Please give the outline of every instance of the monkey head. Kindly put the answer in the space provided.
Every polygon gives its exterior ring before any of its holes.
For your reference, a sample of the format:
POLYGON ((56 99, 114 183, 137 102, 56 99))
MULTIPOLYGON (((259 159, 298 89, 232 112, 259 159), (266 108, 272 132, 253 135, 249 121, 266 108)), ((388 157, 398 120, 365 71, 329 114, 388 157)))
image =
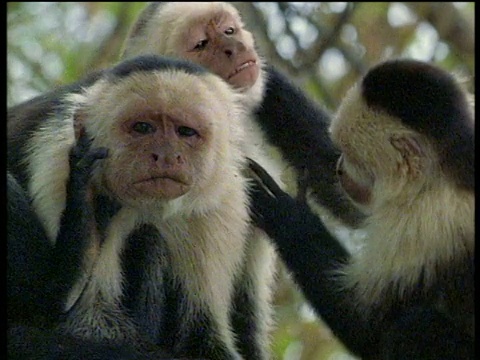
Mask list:
POLYGON ((381 202, 415 198, 415 194, 432 187, 437 181, 444 181, 454 186, 474 190, 474 165, 473 112, 465 93, 450 74, 430 64, 412 60, 396 60, 383 63, 370 70, 363 79, 348 92, 331 124, 331 138, 342 151, 337 167, 340 185, 359 208, 368 211, 381 202))
POLYGON ((180 57, 190 60, 205 67, 222 78, 234 87, 246 91, 256 84, 260 77, 261 61, 256 51, 253 35, 245 29, 238 11, 230 4, 221 2, 191 3, 187 2, 181 3, 169 2, 167 3, 151 3, 143 12, 134 26, 125 47, 124 56, 152 53, 180 57))
MULTIPOLYGON (((203 201, 207 204, 214 200, 223 187, 216 186, 221 182, 228 181, 231 174, 230 168, 243 160, 239 150, 243 135, 241 128, 238 124, 241 112, 237 107, 236 93, 218 77, 204 71, 196 73, 200 67, 193 67, 194 71, 179 69, 131 70, 128 62, 116 67, 113 73, 97 82, 76 99, 78 105, 74 115, 74 121, 81 124, 93 139, 92 146, 108 148, 109 155, 101 164, 93 176, 94 184, 109 193, 123 204, 145 207, 148 203, 162 204, 166 201, 183 198, 185 202, 203 201)), ((144 63, 155 62, 155 57, 146 57, 144 63)), ((135 59, 134 66, 140 62, 135 59)))

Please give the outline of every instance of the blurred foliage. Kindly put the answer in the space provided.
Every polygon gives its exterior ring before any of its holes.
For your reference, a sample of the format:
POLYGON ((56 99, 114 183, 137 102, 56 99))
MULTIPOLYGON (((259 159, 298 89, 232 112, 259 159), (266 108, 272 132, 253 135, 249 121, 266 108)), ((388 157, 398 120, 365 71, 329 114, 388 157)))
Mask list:
MULTIPOLYGON (((459 75, 470 91, 474 92, 474 3, 430 2, 371 2, 345 3, 339 2, 305 3, 253 3, 234 3, 241 12, 247 27, 255 34, 259 51, 266 60, 283 70, 313 97, 328 108, 334 110, 347 89, 372 65, 392 57, 410 57, 435 63, 459 75)), ((118 61, 121 48, 130 27, 145 4, 141 2, 85 2, 69 3, 15 2, 7 4, 7 102, 9 106, 26 100, 58 85, 74 81, 92 70, 105 67, 118 61)), ((275 301, 277 325, 272 335, 272 344, 276 359, 309 360, 349 358, 342 347, 313 314, 282 268, 275 301)))

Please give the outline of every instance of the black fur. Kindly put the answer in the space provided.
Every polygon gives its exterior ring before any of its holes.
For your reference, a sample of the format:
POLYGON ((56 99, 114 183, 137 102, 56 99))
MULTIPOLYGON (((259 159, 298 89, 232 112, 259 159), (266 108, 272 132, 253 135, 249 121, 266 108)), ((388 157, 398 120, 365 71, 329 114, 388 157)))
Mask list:
POLYGON ((207 70, 202 67, 194 63, 185 60, 162 57, 155 55, 143 55, 122 62, 105 73, 109 77, 109 81, 113 83, 116 79, 120 80, 130 76, 135 73, 140 72, 162 71, 169 70, 180 70, 186 73, 197 75, 207 74, 207 70))
POLYGON ((31 207, 29 199, 26 193, 21 187, 11 173, 7 173, 7 291, 8 323, 29 321, 41 323, 53 312, 52 298, 44 286, 50 276, 50 262, 52 247, 42 226, 40 221, 31 207), (37 249, 35 252, 30 249, 37 249))
POLYGON ((8 359, 13 360, 119 360, 181 360, 181 358, 174 358, 168 353, 158 349, 147 352, 141 352, 132 344, 121 344, 106 341, 102 342, 90 341, 69 336, 55 329, 46 329, 24 325, 15 325, 8 328, 7 339, 7 349, 8 359))

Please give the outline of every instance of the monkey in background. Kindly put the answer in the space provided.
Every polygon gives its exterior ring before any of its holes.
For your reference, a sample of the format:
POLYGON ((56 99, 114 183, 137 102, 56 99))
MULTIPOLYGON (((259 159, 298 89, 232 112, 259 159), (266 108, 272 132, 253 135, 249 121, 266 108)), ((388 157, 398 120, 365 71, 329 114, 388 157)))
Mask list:
MULTIPOLYGON (((93 262, 90 268, 80 267, 88 281, 77 280, 63 303, 64 319, 51 335, 39 325, 14 326, 16 318, 9 323, 13 344, 9 349, 17 357, 31 353, 33 346, 44 359, 60 356, 76 359, 79 351, 92 352, 91 347, 101 347, 95 358, 109 358, 113 350, 117 357, 148 359, 154 347, 163 357, 163 349, 174 357, 221 359, 264 359, 268 357, 267 340, 258 332, 264 321, 257 307, 265 301, 254 296, 268 296, 268 288, 262 293, 250 292, 251 284, 244 281, 263 277, 262 273, 251 275, 245 272, 270 269, 268 262, 251 270, 246 253, 251 230, 248 202, 243 123, 246 115, 239 94, 216 76, 191 63, 151 55, 128 60, 102 72, 94 83, 68 95, 53 117, 37 120, 28 125, 33 131, 16 134, 14 141, 9 141, 8 163, 11 174, 26 180, 27 194, 50 242, 59 234, 67 194, 65 186, 72 171, 69 165, 69 154, 75 141, 74 128, 83 128, 94 152, 102 148, 108 149, 108 156, 93 166, 86 196, 79 188, 78 197, 87 196, 95 220, 88 219, 89 242, 100 246, 85 257, 93 262), (39 342, 26 348, 22 344, 32 338, 39 342), (25 156, 21 163, 15 163, 19 153, 25 156), (244 326, 232 326, 241 317, 244 326)), ((19 233, 16 241, 23 241, 19 233)))
POLYGON ((413 60, 392 60, 378 65, 369 71, 363 79, 347 93, 331 125, 331 137, 342 152, 337 169, 339 180, 348 198, 367 216, 363 226, 367 234, 366 243, 359 253, 350 255, 306 205, 293 199, 276 185, 272 178, 257 164, 250 164, 258 177, 252 196, 256 222, 274 239, 279 252, 315 310, 350 350, 363 359, 474 359, 474 159, 475 153, 473 108, 466 93, 449 73, 433 65, 413 60))

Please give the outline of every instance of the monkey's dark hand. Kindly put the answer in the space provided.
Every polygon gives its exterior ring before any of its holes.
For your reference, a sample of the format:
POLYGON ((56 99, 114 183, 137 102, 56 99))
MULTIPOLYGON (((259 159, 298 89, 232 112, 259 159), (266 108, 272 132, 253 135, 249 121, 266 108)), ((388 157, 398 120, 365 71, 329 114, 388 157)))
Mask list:
POLYGON ((92 141, 88 136, 84 130, 82 130, 76 144, 73 147, 70 152, 69 159, 70 171, 69 188, 70 186, 77 191, 84 189, 85 191, 95 164, 98 160, 106 158, 108 155, 108 149, 103 147, 91 149, 91 143, 92 141))
POLYGON ((316 215, 315 216, 306 203, 295 199, 281 189, 269 174, 257 163, 249 158, 249 168, 252 174, 252 184, 250 188, 250 192, 251 202, 250 207, 252 214, 252 218, 256 225, 264 230, 270 236, 274 238, 281 238, 285 239, 298 236, 298 231, 305 227, 316 226, 323 227, 323 225, 316 215))

